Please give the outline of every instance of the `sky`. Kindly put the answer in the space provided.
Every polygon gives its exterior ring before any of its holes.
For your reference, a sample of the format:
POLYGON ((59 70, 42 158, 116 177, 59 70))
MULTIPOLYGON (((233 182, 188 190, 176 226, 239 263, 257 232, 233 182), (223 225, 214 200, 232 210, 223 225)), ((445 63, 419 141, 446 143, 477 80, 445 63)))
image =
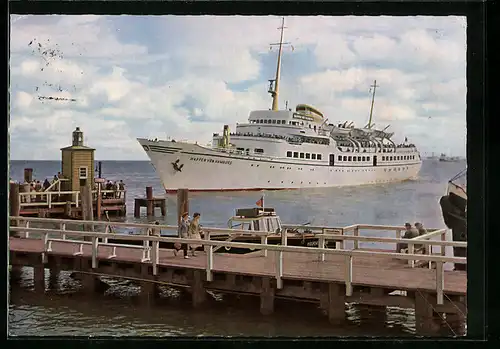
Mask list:
MULTIPOLYGON (((249 111, 270 109, 272 101, 268 92, 269 80, 275 77, 277 50, 271 43, 279 42, 280 16, 130 16, 56 15, 40 16, 12 15, 10 39, 10 158, 26 160, 60 160, 60 148, 71 144, 71 132, 78 126, 84 133, 85 145, 96 148, 96 160, 148 160, 136 138, 171 138, 208 144, 214 132, 221 132, 225 123, 234 131, 236 123, 247 122, 249 111)), ((466 156, 466 17, 443 17, 294 16, 285 18, 284 40, 291 43, 283 51, 279 108, 304 103, 315 106, 333 123, 349 120, 361 128, 368 123, 371 98, 370 85, 377 81, 373 118, 376 128, 388 128, 396 134, 393 139, 399 143, 406 137, 425 155, 444 153, 455 156, 466 156)))

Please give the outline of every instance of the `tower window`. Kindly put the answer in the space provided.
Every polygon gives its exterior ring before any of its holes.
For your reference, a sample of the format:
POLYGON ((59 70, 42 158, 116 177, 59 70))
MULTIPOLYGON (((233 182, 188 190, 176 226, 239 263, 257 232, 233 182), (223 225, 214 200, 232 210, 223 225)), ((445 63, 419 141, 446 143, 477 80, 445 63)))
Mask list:
POLYGON ((290 151, 287 152, 287 157, 292 157, 292 152, 290 151))

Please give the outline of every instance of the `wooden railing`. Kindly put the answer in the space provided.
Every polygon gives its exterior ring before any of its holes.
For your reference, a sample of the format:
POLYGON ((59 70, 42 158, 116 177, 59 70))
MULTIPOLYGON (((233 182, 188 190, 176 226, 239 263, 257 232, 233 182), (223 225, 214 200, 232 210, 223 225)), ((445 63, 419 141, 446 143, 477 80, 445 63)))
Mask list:
MULTIPOLYGON (((41 206, 46 206, 49 208, 53 208, 51 206, 66 205, 67 200, 59 201, 54 201, 53 198, 54 197, 62 195, 71 195, 72 199, 71 203, 79 207, 80 203, 80 191, 49 191, 37 192, 33 191, 31 192, 25 192, 19 193, 19 197, 20 207, 41 206), (27 196, 30 197, 41 197, 41 201, 31 202, 26 202, 22 198, 27 196)), ((100 190, 101 195, 104 194, 123 193, 123 197, 125 200, 126 190, 100 190)), ((98 193, 97 189, 92 191, 93 196, 98 193)))
MULTIPOLYGON (((24 226, 10 227, 11 231, 24 232, 25 238, 29 238, 29 233, 39 233, 44 243, 43 258, 46 262, 48 252, 52 251, 52 242, 57 241, 80 244, 79 251, 74 254, 82 254, 84 244, 92 245, 92 267, 97 268, 98 246, 108 246, 113 247, 112 252, 107 258, 116 258, 116 247, 143 249, 142 262, 152 264, 153 274, 157 276, 159 259, 159 242, 190 244, 203 244, 206 252, 206 264, 207 281, 212 281, 214 250, 217 246, 263 250, 267 257, 267 251, 272 251, 276 253, 275 275, 278 290, 283 287, 283 252, 296 253, 306 253, 319 254, 321 261, 325 261, 325 255, 340 255, 345 257, 345 274, 346 296, 352 296, 352 281, 353 258, 360 257, 391 258, 405 260, 422 260, 436 263, 436 291, 438 304, 443 304, 443 294, 445 272, 442 264, 447 262, 466 264, 467 260, 463 257, 450 257, 426 254, 422 255, 353 249, 328 249, 319 243, 319 247, 307 247, 287 246, 286 234, 282 234, 281 245, 269 245, 265 238, 270 234, 263 232, 261 244, 210 240, 211 232, 220 233, 224 231, 228 233, 260 235, 260 232, 219 228, 204 228, 204 240, 182 238, 162 236, 152 236, 151 232, 161 229, 177 230, 177 226, 143 224, 137 223, 113 223, 114 226, 138 227, 147 229, 146 234, 132 235, 110 233, 110 222, 65 220, 21 217, 10 217, 24 226), (105 233, 70 230, 66 230, 66 224, 81 224, 105 226, 105 233), (45 228, 33 228, 29 226, 30 222, 60 223, 59 229, 45 228), (126 244, 108 243, 109 238, 116 240, 143 241, 143 246, 126 244), (80 238, 90 237, 92 241, 68 240, 67 237, 80 238)), ((404 239, 326 234, 322 234, 317 238, 324 242, 326 239, 362 241, 393 242, 415 243, 415 239, 404 239)), ((457 246, 466 247, 466 243, 445 241, 427 240, 427 235, 418 240, 418 244, 445 246, 457 246)), ((347 231, 360 227, 361 225, 347 227, 347 231)), ((436 235, 438 231, 429 233, 436 235)))
POLYGON ((57 186, 57 191, 61 191, 61 183, 65 181, 69 181, 68 179, 64 178, 59 178, 51 184, 50 185, 50 186, 45 189, 44 188, 44 192, 50 191, 55 187, 57 186))

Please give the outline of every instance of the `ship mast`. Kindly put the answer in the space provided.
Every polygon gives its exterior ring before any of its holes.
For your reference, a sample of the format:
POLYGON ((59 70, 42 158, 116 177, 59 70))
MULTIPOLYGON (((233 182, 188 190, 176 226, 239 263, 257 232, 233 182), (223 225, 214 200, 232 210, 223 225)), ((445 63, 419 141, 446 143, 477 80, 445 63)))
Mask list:
POLYGON ((369 120, 368 127, 370 130, 372 126, 372 117, 373 113, 374 99, 375 95, 376 87, 380 87, 376 84, 376 80, 374 80, 374 84, 369 87, 372 87, 373 89, 372 99, 371 104, 369 120))
POLYGON ((284 30, 286 28, 284 25, 284 16, 282 19, 282 25, 277 29, 281 30, 280 42, 276 44, 272 44, 270 46, 279 45, 279 49, 277 63, 276 75, 274 80, 269 80, 270 84, 269 91, 268 91, 271 95, 273 99, 272 106, 271 110, 278 111, 279 84, 281 68, 282 47, 285 45, 290 43, 286 42, 288 43, 283 42, 284 30), (274 89, 273 86, 273 81, 274 83, 274 89))

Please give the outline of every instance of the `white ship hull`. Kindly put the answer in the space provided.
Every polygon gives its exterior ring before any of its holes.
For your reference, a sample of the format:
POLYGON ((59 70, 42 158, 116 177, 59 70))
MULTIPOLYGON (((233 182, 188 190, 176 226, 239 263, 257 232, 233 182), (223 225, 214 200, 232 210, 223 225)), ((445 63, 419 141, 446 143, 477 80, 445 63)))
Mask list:
MULTIPOLYGON (((261 157, 248 155, 226 153, 190 143, 166 141, 153 141, 145 139, 138 139, 149 157, 164 187, 167 192, 174 192, 180 189, 188 189, 192 191, 224 191, 269 190, 334 187, 374 184, 394 182, 417 178, 421 165, 421 159, 396 162, 382 163, 381 159, 383 154, 356 153, 351 155, 366 155, 377 156, 378 163, 374 167, 372 162, 351 164, 345 162, 335 163, 332 167, 326 155, 321 162, 302 159, 261 157), (180 171, 172 164, 176 162, 180 171)), ((335 156, 347 154, 338 152, 335 156)))

